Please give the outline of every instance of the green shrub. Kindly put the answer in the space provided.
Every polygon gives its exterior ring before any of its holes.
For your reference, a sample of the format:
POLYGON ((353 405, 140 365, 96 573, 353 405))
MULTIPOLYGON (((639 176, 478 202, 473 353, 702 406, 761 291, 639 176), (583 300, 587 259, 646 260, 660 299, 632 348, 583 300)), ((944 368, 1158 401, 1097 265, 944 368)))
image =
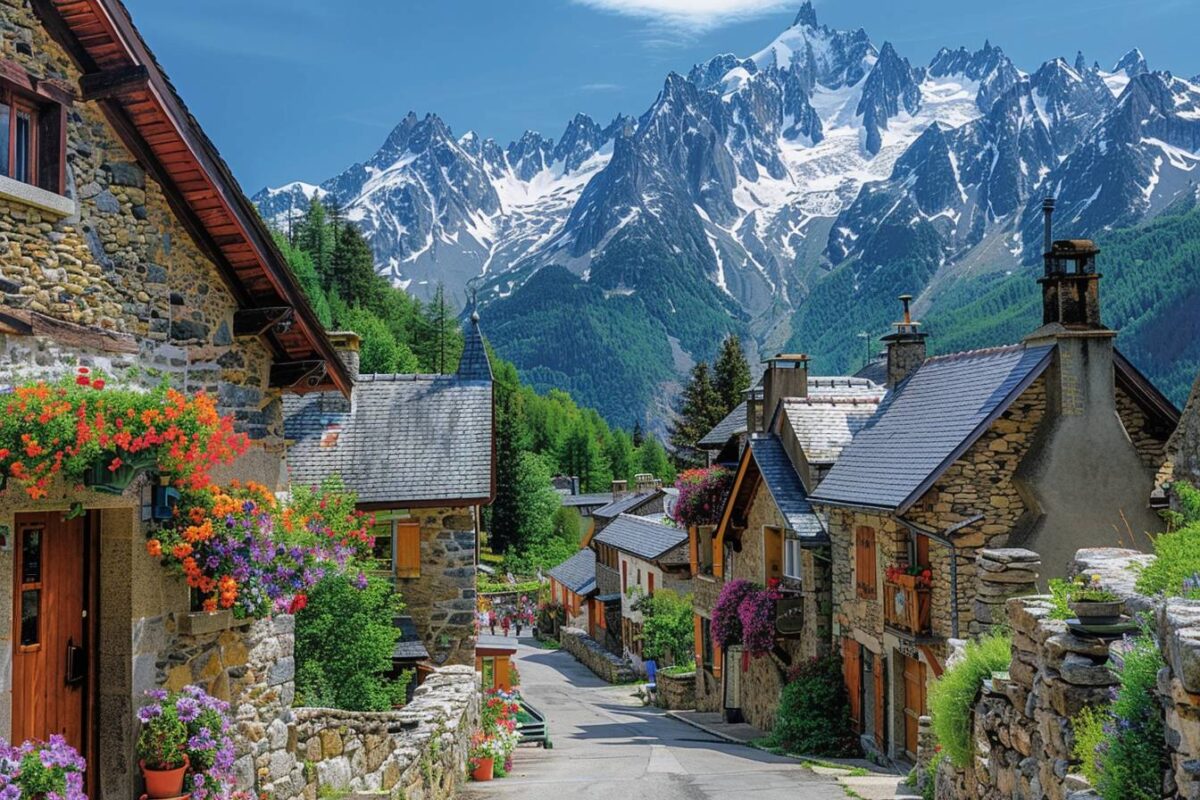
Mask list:
POLYGON ((661 662, 685 662, 693 660, 695 647, 695 630, 692 594, 681 595, 670 589, 660 589, 652 596, 641 596, 632 606, 643 614, 643 623, 641 632, 643 657, 661 662))
POLYGON ((531 581, 525 581, 512 584, 502 581, 492 581, 478 578, 476 582, 478 594, 488 594, 517 592, 525 594, 532 594, 538 592, 542 584, 535 580, 531 581))
POLYGON ((983 682, 994 672, 1006 670, 1011 662, 1011 638, 1004 634, 992 634, 967 643, 964 657, 950 668, 932 685, 929 695, 929 705, 934 733, 946 754, 955 766, 962 768, 969 764, 973 751, 971 731, 971 710, 983 682))
POLYGON ((850 705, 843 681, 841 660, 836 657, 830 656, 809 660, 793 668, 789 675, 789 681, 782 691, 773 729, 768 738, 768 745, 792 753, 831 757, 853 756, 858 754, 857 738, 850 727, 850 705))
POLYGON ((1047 581, 1052 609, 1050 616, 1051 619, 1063 620, 1073 618, 1076 614, 1069 608, 1070 598, 1070 585, 1066 580, 1059 578, 1054 578, 1047 581))
POLYGON ((1112 723, 1106 729, 1106 744, 1100 759, 1098 789, 1104 800, 1158 800, 1161 796, 1166 751, 1163 715, 1156 694, 1157 674, 1164 664, 1159 648, 1152 635, 1144 634, 1134 640, 1132 648, 1126 652, 1118 669, 1120 685, 1110 711, 1112 723))
POLYGON ((1071 720, 1075 741, 1072 751, 1073 757, 1080 762, 1082 773, 1093 787, 1098 787, 1100 780, 1099 770, 1100 758, 1106 739, 1104 727, 1112 719, 1107 708, 1085 707, 1071 720))
POLYGON ((684 675, 695 672, 696 668, 695 661, 683 664, 678 664, 663 668, 658 673, 672 676, 679 675, 684 675))
POLYGON ((394 616, 403 608, 389 581, 375 577, 368 578, 365 588, 360 589, 347 576, 335 575, 324 579, 309 592, 307 606, 296 615, 296 693, 303 704, 355 711, 374 711, 387 710, 404 702, 410 673, 396 679, 390 678, 392 655, 400 631, 394 626, 394 616))

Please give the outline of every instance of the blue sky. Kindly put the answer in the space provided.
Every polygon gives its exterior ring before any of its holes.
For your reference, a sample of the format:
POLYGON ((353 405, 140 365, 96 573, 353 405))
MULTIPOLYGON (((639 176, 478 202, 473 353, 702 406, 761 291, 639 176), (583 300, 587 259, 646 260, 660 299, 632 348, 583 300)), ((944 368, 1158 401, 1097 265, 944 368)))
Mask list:
MULTIPOLYGON (((305 0, 125 0, 134 19, 190 107, 249 192, 297 178, 317 182, 370 155, 407 111, 436 112, 458 133, 471 129, 506 143, 529 127, 556 138, 571 115, 581 110, 603 123, 620 112, 639 114, 652 101, 669 69, 684 72, 693 64, 723 51, 746 55, 762 47, 790 22, 800 3, 771 0, 305 0)), ((1107 68, 1130 47, 1141 47, 1151 67, 1189 76, 1200 73, 1200 52, 1193 43, 1200 24, 1200 1, 1181 0, 817 0, 820 21, 836 27, 865 27, 877 45, 888 39, 913 63, 926 63, 940 45, 978 47, 986 37, 1003 47, 1022 69, 1031 69, 1056 54, 1072 59, 1077 48, 1107 68)))

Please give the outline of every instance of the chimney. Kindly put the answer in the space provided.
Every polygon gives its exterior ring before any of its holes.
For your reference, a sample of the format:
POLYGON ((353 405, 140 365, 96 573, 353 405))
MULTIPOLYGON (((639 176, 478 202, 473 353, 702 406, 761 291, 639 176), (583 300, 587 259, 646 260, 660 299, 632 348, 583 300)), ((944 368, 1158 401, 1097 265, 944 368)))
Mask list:
MULTIPOLYGON (((328 337, 343 363, 351 379, 355 384, 359 380, 360 346, 361 340, 358 334, 352 331, 328 332, 328 337)), ((348 413, 351 409, 351 399, 344 397, 338 392, 323 392, 320 397, 319 404, 322 411, 333 413, 348 413)))
POLYGON ((768 360, 763 383, 763 405, 761 409, 761 423, 757 429, 764 430, 768 428, 780 402, 786 398, 807 398, 809 356, 802 354, 778 354, 768 360))
POLYGON ((655 490, 656 488, 654 475, 649 473, 640 473, 635 475, 635 490, 637 494, 647 493, 655 490))
POLYGON ((359 374, 361 337, 353 331, 335 331, 327 334, 329 340, 337 352, 352 380, 358 380, 359 374))
POLYGON ((763 426, 762 413, 764 391, 760 383, 742 392, 746 402, 746 429, 749 434, 761 432, 763 426))
POLYGON ((1043 324, 1057 323, 1069 328, 1104 329, 1100 317, 1099 290, 1100 274, 1096 273, 1096 257, 1100 251, 1091 240, 1084 239, 1052 240, 1051 221, 1054 205, 1054 198, 1047 198, 1043 201, 1044 221, 1044 276, 1039 280, 1043 293, 1043 324))
POLYGON ((906 294, 899 297, 903 307, 903 321, 893 324, 897 331, 881 338, 886 343, 887 359, 887 388, 893 388, 921 366, 926 357, 926 334, 919 331, 919 323, 912 320, 910 306, 913 296, 906 294))
POLYGON ((615 502, 625 497, 628 493, 628 485, 626 480, 612 480, 612 500, 615 502))

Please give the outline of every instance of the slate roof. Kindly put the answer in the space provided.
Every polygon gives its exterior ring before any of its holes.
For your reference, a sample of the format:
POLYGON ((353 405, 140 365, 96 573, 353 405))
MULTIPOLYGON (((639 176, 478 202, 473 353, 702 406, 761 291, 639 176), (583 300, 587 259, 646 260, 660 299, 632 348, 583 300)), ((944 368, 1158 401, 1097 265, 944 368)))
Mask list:
POLYGON ((783 401, 783 412, 809 464, 829 464, 835 462, 844 448, 873 415, 886 393, 882 388, 876 387, 870 391, 844 396, 817 396, 806 398, 788 398, 783 401))
POLYGON ((592 511, 592 516, 606 519, 613 518, 631 512, 644 503, 664 493, 660 488, 650 492, 632 493, 592 511))
POLYGON ((595 551, 589 548, 583 548, 567 560, 548 571, 547 575, 557 581, 576 594, 583 596, 589 595, 596 590, 595 571, 595 551))
POLYGON ((859 370, 854 373, 854 377, 867 379, 881 385, 886 384, 887 380, 887 366, 886 351, 878 357, 874 358, 859 370))
POLYGON ((688 536, 685 530, 655 522, 642 517, 622 513, 595 536, 594 541, 607 544, 623 552, 651 561, 657 560, 675 548, 687 543, 688 536))
POLYGON ((602 506, 611 502, 611 493, 585 493, 573 495, 562 495, 562 505, 571 507, 590 506, 602 506))
POLYGON ((361 503, 432 504, 446 500, 487 502, 493 494, 493 415, 491 382, 451 376, 380 374, 359 376, 354 385, 350 410, 319 393, 284 397, 285 435, 292 442, 286 459, 292 481, 315 485, 331 474, 339 474, 361 503))
POLYGON ((746 409, 747 403, 744 401, 739 404, 715 426, 699 440, 696 445, 699 449, 712 450, 720 449, 732 437, 746 432, 747 428, 746 409))
POLYGON ((773 500, 786 520, 790 529, 806 540, 827 540, 827 535, 812 507, 800 478, 776 434, 766 434, 750 437, 749 449, 765 485, 773 500))
POLYGON ((930 358, 883 400, 876 412, 843 451, 834 466, 811 497, 813 501, 839 505, 904 510, 921 496, 943 471, 958 458, 1049 364, 1054 345, 1017 345, 930 358))
POLYGON ((394 626, 401 631, 401 636, 397 641, 392 655, 392 659, 407 660, 417 660, 429 658, 428 653, 420 638, 415 622, 411 616, 402 616, 394 618, 394 626))
POLYGON ((473 310, 464 331, 464 345, 456 375, 464 380, 492 382, 493 377, 483 338, 479 328, 479 314, 473 310))

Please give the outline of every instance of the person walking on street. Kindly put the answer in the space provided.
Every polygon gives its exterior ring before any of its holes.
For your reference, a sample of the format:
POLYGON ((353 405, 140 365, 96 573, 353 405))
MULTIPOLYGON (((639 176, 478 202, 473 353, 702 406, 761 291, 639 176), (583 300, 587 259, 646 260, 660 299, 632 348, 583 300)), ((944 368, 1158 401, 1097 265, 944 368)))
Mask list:
POLYGON ((491 635, 496 635, 497 614, 493 609, 488 612, 488 619, 490 630, 491 635))

